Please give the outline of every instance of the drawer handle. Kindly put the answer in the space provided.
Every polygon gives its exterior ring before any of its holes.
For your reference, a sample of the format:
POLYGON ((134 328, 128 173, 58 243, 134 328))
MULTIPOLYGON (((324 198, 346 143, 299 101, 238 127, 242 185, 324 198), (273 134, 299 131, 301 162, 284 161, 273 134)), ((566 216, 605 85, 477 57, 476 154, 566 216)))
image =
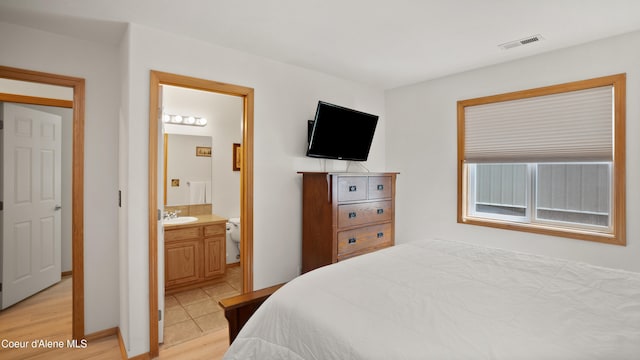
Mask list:
POLYGON ((356 212, 349 212, 348 217, 349 219, 356 218, 357 215, 356 212))
POLYGON ((384 209, 380 208, 381 209, 377 209, 377 214, 379 215, 384 213, 384 209))
POLYGON ((350 192, 354 192, 357 191, 357 186, 355 185, 351 185, 348 187, 348 191, 350 192))
POLYGON ((382 232, 378 232, 377 234, 377 238, 381 238, 384 237, 384 233, 382 232))
POLYGON ((348 244, 355 244, 356 242, 356 238, 349 238, 348 240, 348 244))
POLYGON ((384 190, 384 185, 382 184, 378 184, 377 186, 377 190, 384 190))

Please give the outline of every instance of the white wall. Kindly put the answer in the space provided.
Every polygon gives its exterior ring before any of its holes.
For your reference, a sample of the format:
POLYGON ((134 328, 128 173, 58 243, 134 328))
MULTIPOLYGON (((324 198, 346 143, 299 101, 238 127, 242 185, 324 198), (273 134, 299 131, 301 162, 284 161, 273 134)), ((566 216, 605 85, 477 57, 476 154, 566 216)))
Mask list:
POLYGON ((640 142, 636 140, 640 125, 640 33, 633 33, 511 62, 471 71, 386 92, 387 140, 387 162, 392 169, 400 171, 398 179, 396 218, 397 243, 401 243, 420 238, 441 238, 466 241, 498 247, 586 262, 598 265, 640 271, 640 223, 636 220, 640 215, 640 191, 637 186, 640 180, 640 142), (457 207, 457 146, 456 101, 614 74, 627 72, 627 114, 626 118, 627 150, 627 241, 626 247, 461 224, 456 223, 457 207))
POLYGON ((118 326, 119 308, 117 220, 117 130, 118 108, 118 49, 111 46, 70 38, 28 28, 0 22, 0 65, 86 78, 85 144, 84 217, 85 332, 89 334, 97 331, 118 326))
POLYGON ((73 101, 73 89, 68 87, 38 83, 34 83, 25 81, 1 78, 0 81, 0 93, 4 93, 37 97, 67 100, 73 101))
MULTIPOLYGON (((307 120, 313 117, 319 99, 381 115, 379 126, 384 130, 384 100, 382 91, 315 72, 162 32, 132 24, 130 30, 130 103, 128 136, 136 142, 130 141, 129 162, 129 209, 147 209, 147 190, 149 73, 151 69, 251 87, 255 89, 254 162, 254 289, 293 279, 299 273, 301 245, 301 179, 296 170, 320 170, 319 161, 305 158, 307 120)), ((148 350, 148 296, 147 211, 140 210, 129 214, 129 239, 136 239, 136 244, 129 240, 129 257, 137 260, 131 262, 129 294, 131 319, 129 331, 131 339, 129 357, 148 350)), ((371 170, 385 170, 384 131, 377 131, 368 165, 371 170)), ((328 168, 344 169, 344 163, 329 162, 328 168)))

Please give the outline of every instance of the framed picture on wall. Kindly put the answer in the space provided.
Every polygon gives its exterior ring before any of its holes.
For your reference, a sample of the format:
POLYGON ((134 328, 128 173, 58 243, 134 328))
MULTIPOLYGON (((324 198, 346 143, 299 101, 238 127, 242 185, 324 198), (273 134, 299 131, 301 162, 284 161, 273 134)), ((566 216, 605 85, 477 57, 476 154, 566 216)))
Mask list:
POLYGON ((211 147, 205 147, 197 146, 196 149, 196 156, 203 157, 211 157, 211 147))
POLYGON ((241 156, 242 152, 241 149, 241 144, 237 143, 233 143, 233 162, 232 167, 233 165, 233 171, 240 171, 241 161, 241 156))

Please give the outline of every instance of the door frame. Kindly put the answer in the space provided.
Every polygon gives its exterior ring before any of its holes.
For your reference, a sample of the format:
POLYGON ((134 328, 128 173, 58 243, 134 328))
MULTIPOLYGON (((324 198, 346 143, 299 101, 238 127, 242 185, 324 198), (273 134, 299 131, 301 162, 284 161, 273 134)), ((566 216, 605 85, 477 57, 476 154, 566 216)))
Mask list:
POLYGON ((73 101, 62 100, 0 93, 0 101, 72 108, 73 112, 72 161, 72 305, 72 337, 77 340, 84 338, 84 255, 84 129, 85 97, 85 79, 10 67, 0 66, 0 78, 39 83, 73 88, 73 101))
POLYGON ((242 86, 151 70, 150 75, 149 132, 149 170, 148 174, 149 202, 148 224, 149 238, 149 303, 150 333, 150 355, 155 358, 159 354, 158 331, 158 276, 157 215, 158 203, 157 199, 158 191, 158 127, 161 117, 159 85, 168 85, 241 97, 243 101, 242 142, 242 156, 240 196, 241 204, 240 218, 241 217, 240 261, 243 283, 243 293, 253 291, 253 127, 254 105, 254 89, 242 86))

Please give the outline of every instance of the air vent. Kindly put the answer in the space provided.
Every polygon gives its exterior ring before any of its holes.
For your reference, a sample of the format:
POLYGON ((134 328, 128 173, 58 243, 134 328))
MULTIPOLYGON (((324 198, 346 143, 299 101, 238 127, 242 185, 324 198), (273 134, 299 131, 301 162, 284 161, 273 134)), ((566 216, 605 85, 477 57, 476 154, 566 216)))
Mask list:
POLYGON ((545 39, 539 34, 531 36, 510 42, 509 42, 498 45, 501 49, 506 50, 507 50, 524 45, 525 45, 540 41, 545 39))

